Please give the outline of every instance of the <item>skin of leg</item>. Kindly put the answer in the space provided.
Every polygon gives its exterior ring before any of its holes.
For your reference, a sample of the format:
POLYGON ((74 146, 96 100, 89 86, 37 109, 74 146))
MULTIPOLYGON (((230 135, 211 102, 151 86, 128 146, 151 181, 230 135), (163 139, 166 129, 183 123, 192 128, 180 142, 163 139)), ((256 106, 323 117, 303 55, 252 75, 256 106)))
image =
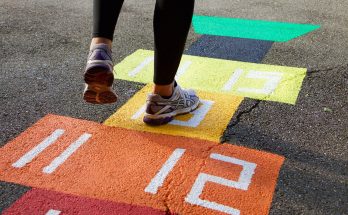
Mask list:
POLYGON ((111 50, 112 44, 113 36, 115 28, 124 0, 93 0, 93 37, 91 43, 91 47, 96 44, 101 44, 99 43, 107 44, 111 50))
POLYGON ((111 50, 112 46, 112 41, 110 39, 101 37, 95 37, 93 38, 92 38, 90 46, 91 48, 93 45, 100 44, 107 44, 111 50))
POLYGON ((159 85, 155 84, 153 88, 153 93, 156 94, 163 96, 171 96, 173 93, 174 86, 174 82, 168 85, 159 85))
MULTIPOLYGON (((153 93, 158 94, 162 96, 171 96, 173 92, 174 84, 174 82, 168 85, 155 85, 153 89, 153 93)), ((92 39, 91 43, 91 47, 96 44, 102 44, 100 43, 107 44, 111 50, 112 45, 112 41, 109 39, 101 37, 96 37, 92 39)))
MULTIPOLYGON (((163 30, 163 25, 167 26, 171 24, 176 18, 181 16, 180 7, 188 5, 183 3, 188 0, 177 0, 180 3, 171 3, 171 0, 157 0, 156 3, 155 15, 157 14, 157 20, 162 18, 163 22, 159 25, 154 25, 154 28, 161 29, 163 30), (163 15, 170 11, 170 18, 163 15)), ((113 16, 110 25, 107 26, 107 32, 113 32, 119 13, 123 3, 123 0, 118 0, 112 3, 112 5, 112 7, 101 6, 105 3, 110 5, 107 6, 111 6, 111 4, 103 0, 99 0, 95 0, 95 4, 98 11, 96 14, 98 15, 96 20, 106 20, 108 16, 107 15, 116 12, 116 16, 113 16), (104 13, 99 12, 101 7, 109 11, 103 11, 104 13), (98 1, 98 5, 96 2, 98 1)), ((156 84, 152 92, 163 96, 171 96, 173 92, 174 84, 173 80, 171 84, 156 84)), ((189 29, 188 27, 190 23, 189 21, 177 21, 178 27, 183 31, 180 33, 181 39, 184 38, 180 45, 183 48, 187 35, 189 29)), ((102 43, 107 44, 111 49, 112 43, 112 38, 110 35, 109 38, 99 36, 99 33, 94 33, 98 35, 94 37, 91 42, 91 46, 102 43)), ((192 18, 193 8, 189 2, 188 7, 189 9, 184 13, 189 15, 188 16, 192 18), (192 9, 189 8, 192 7, 192 9)), ((167 32, 163 34, 160 36, 168 36, 167 32)), ((99 29, 99 25, 95 25, 95 29, 99 29)), ((168 38, 167 42, 168 44, 172 38, 168 38)), ((189 1, 194 1, 195 0, 189 0, 189 1)), ((162 49, 163 51, 164 45, 162 49)))
POLYGON ((112 103, 117 101, 117 96, 113 91, 111 87, 114 79, 114 76, 112 71, 113 67, 111 53, 111 47, 115 28, 117 21, 123 2, 123 0, 93 0, 93 28, 92 39, 90 45, 90 50, 86 67, 84 73, 85 89, 83 95, 83 99, 87 102, 95 104, 103 104, 112 103), (103 50, 107 53, 102 54, 101 50, 95 50, 95 44, 104 44, 99 48, 104 49, 107 45, 109 50, 103 50))

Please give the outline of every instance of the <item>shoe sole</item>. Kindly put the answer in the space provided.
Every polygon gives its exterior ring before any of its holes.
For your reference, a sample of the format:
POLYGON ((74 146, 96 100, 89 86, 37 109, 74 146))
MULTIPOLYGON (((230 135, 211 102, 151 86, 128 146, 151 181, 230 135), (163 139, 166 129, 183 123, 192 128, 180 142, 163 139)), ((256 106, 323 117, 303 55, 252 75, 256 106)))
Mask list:
POLYGON ((165 114, 156 116, 148 114, 145 114, 144 119, 143 117, 143 122, 149 125, 153 126, 157 126, 166 124, 173 120, 175 116, 186 114, 192 112, 190 111, 194 111, 199 106, 200 102, 198 100, 198 102, 190 107, 183 109, 182 109, 178 111, 174 111, 170 113, 165 114))
POLYGON ((100 68, 96 67, 98 68, 93 68, 85 72, 84 78, 86 85, 86 87, 83 94, 83 98, 86 102, 94 104, 106 104, 113 103, 117 101, 117 95, 113 92, 111 87, 114 79, 113 73, 109 71, 106 71, 105 68, 100 68))

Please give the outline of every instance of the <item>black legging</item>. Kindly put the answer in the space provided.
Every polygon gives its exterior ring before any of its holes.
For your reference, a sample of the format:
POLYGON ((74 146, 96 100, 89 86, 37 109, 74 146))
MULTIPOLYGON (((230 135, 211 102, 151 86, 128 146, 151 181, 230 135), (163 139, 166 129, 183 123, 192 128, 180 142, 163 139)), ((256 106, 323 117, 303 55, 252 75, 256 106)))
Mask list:
MULTIPOLYGON (((174 80, 184 49, 188 33, 191 23, 194 7, 194 0, 156 0, 153 23, 154 31, 155 56, 154 79, 154 84, 163 85, 171 84, 174 80)), ((94 18, 93 37, 104 37, 113 40, 113 36, 118 17, 124 0, 94 0, 94 18)))

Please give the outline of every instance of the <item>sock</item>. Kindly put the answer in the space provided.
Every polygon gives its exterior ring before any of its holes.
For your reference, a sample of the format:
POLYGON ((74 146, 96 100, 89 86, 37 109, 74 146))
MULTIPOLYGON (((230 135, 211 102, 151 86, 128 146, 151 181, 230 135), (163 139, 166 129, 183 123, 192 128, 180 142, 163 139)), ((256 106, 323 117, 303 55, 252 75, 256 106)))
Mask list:
POLYGON ((170 96, 160 96, 164 99, 169 99, 173 96, 172 95, 170 96))

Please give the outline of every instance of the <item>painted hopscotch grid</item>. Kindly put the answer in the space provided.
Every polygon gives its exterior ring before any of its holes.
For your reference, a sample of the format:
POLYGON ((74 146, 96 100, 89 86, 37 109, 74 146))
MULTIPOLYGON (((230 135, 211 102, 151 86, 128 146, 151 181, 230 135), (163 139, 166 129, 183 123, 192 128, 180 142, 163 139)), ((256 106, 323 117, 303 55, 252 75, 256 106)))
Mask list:
POLYGON ((307 24, 291 23, 270 21, 260 20, 253 20, 237 18, 221 17, 205 16, 195 15, 192 20, 194 29, 196 33, 201 34, 213 35, 220 36, 226 36, 240 38, 247 38, 252 39, 272 41, 279 42, 286 42, 295 38, 299 37, 317 29, 321 27, 318 25, 307 24))
MULTIPOLYGON (((53 115, 48 115, 0 149, 1 156, 0 165, 0 180, 21 184, 28 186, 84 197, 149 207, 159 210, 165 211, 168 206, 173 213, 186 214, 268 214, 279 171, 284 159, 280 156, 247 148, 196 139, 151 133, 111 127, 92 122, 53 115), (86 133, 90 135, 87 141, 76 150, 51 174, 42 173, 42 168, 60 154, 74 142, 86 133), (22 167, 18 168, 12 165, 33 149, 38 150, 34 157, 22 167), (50 145, 43 149, 37 146, 48 141, 50 145), (61 133, 66 132, 60 136, 53 136, 61 133)), ((56 211, 60 208, 48 208, 56 211)))
MULTIPOLYGON (((219 93, 224 93, 263 100, 276 101, 291 104, 295 104, 305 76, 307 69, 303 68, 298 68, 251 63, 233 61, 203 57, 184 55, 181 62, 176 78, 182 87, 187 88, 191 88, 203 91, 219 93)), ((153 51, 143 50, 138 50, 131 55, 125 58, 122 62, 115 66, 116 78, 132 81, 146 83, 151 83, 153 76, 153 51)))
POLYGON ((221 36, 202 35, 199 39, 195 41, 185 53, 185 54, 190 55, 205 57, 223 59, 228 60, 241 61, 245 62, 260 63, 267 53, 272 46, 273 42, 271 41, 257 40, 241 38, 237 38, 221 36))
POLYGON ((220 138, 233 115, 237 109, 243 98, 224 94, 201 92, 197 92, 201 99, 201 105, 194 111, 185 115, 176 116, 175 119, 168 124, 160 126, 150 126, 143 123, 143 117, 145 109, 145 103, 148 92, 151 92, 152 85, 148 84, 136 94, 122 107, 113 115, 104 122, 105 125, 132 129, 142 131, 189 137, 219 142, 220 138))
POLYGON ((26 193, 12 205, 2 213, 3 215, 24 214, 29 214, 36 215, 34 214, 57 215, 67 215, 86 214, 97 215, 116 214, 139 215, 139 214, 146 215, 166 215, 165 211, 156 210, 148 207, 138 206, 129 204, 107 201, 103 201, 95 199, 55 192, 47 190, 39 189, 34 188, 26 193))

